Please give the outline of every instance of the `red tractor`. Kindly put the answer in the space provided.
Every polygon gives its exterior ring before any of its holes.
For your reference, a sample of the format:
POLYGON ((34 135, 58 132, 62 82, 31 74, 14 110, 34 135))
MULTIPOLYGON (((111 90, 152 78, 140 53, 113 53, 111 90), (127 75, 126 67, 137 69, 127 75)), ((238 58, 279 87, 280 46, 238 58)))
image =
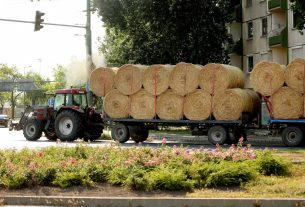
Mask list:
POLYGON ((25 111, 18 125, 14 126, 17 131, 23 129, 23 133, 26 139, 30 141, 35 141, 39 139, 43 131, 48 140, 54 140, 59 139, 63 141, 73 141, 79 138, 82 138, 86 141, 90 140, 92 141, 100 137, 103 131, 103 121, 100 114, 96 112, 94 108, 88 106, 86 90, 82 89, 70 88, 72 89, 64 89, 56 91, 52 105, 53 106, 37 107, 28 107, 25 111))

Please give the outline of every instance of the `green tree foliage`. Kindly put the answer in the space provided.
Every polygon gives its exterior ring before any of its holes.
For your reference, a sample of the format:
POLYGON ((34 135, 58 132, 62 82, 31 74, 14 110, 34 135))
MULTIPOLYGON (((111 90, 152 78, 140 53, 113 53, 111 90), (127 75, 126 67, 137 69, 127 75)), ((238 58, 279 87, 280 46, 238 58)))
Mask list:
POLYGON ((46 101, 46 97, 44 91, 45 79, 41 77, 42 76, 38 73, 34 72, 30 72, 26 74, 24 78, 26 79, 30 79, 34 81, 35 89, 36 90, 31 91, 27 91, 25 97, 25 101, 27 101, 23 104, 28 105, 38 105, 43 103, 46 101))
POLYGON ((294 14, 295 12, 296 22, 296 28, 301 31, 301 30, 305 29, 305 4, 304 0, 290 0, 292 3, 291 9, 292 7, 294 14))
POLYGON ((57 89, 60 89, 65 88, 66 84, 66 75, 67 69, 60 65, 57 65, 57 68, 54 68, 53 71, 53 75, 54 81, 47 83, 44 87, 46 91, 46 93, 52 93, 54 94, 57 89))
MULTIPOLYGON (((15 81, 20 78, 23 76, 20 74, 15 66, 9 66, 5 64, 0 64, 0 79, 3 80, 10 80, 15 81)), ((13 109, 14 109, 16 104, 18 95, 20 95, 20 93, 17 93, 13 91, 9 92, 0 92, 0 96, 1 112, 3 111, 4 104, 7 102, 9 102, 12 108, 13 109)), ((12 117, 14 117, 14 114, 12 114, 12 117)))
POLYGON ((101 51, 104 53, 108 65, 116 66, 127 63, 154 64, 158 63, 165 64, 174 64, 181 61, 190 62, 198 64, 205 64, 209 62, 227 62, 227 53, 224 46, 229 39, 226 28, 225 23, 229 21, 230 5, 230 0, 129 0, 94 0, 94 4, 102 18, 106 28, 106 36, 104 42, 101 47, 101 51))

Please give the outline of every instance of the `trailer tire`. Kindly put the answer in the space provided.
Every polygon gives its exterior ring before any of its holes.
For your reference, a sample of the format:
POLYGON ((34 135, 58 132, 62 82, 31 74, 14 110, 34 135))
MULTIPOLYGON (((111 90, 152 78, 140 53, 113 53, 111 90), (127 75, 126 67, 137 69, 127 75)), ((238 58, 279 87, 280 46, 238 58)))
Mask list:
POLYGON ((45 136, 48 140, 55 141, 56 141, 58 137, 55 132, 48 131, 44 131, 45 136))
POLYGON ((33 119, 28 119, 26 123, 24 124, 23 129, 23 133, 25 138, 29 141, 36 141, 41 137, 42 133, 42 128, 40 124, 37 120, 33 119))
POLYGON ((123 124, 118 124, 114 126, 113 127, 111 131, 111 135, 112 139, 121 143, 124 143, 128 141, 130 137, 129 134, 129 130, 127 126, 123 124))
POLYGON ((77 139, 80 136, 82 129, 83 131, 82 122, 77 112, 66 110, 66 111, 59 112, 61 113, 56 117, 55 124, 55 131, 61 141, 73 141, 77 139))
POLYGON ((149 132, 146 126, 144 124, 142 125, 130 125, 128 126, 131 139, 135 142, 137 143, 142 142, 143 142, 148 139, 149 132))
POLYGON ((299 127, 291 126, 287 126, 282 132, 282 140, 285 145, 289 147, 293 147, 300 146, 302 144, 303 140, 303 132, 299 127))
POLYGON ((226 128, 218 125, 219 126, 212 126, 208 131, 208 141, 211 143, 215 145, 217 144, 222 145, 227 141, 228 133, 226 128))

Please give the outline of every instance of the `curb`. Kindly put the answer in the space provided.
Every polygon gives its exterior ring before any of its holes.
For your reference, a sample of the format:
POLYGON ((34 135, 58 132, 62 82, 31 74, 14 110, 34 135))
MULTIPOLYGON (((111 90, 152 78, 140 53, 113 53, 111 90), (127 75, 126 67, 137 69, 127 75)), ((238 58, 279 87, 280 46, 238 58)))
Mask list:
POLYGON ((0 203, 3 205, 28 205, 37 206, 41 205, 46 206, 78 206, 121 207, 154 207, 158 206, 167 207, 305 207, 305 199, 280 199, 266 198, 262 199, 248 198, 220 198, 222 199, 214 198, 188 198, 164 197, 160 198, 138 197, 126 197, 122 198, 114 197, 71 197, 49 196, 0 196, 0 203))

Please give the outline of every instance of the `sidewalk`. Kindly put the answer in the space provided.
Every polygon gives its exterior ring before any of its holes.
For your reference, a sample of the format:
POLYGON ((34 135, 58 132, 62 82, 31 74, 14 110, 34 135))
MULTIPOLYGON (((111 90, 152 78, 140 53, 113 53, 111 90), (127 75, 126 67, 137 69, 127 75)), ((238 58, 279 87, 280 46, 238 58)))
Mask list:
POLYGON ((127 197, 123 198, 113 197, 67 197, 45 196, 10 196, 4 197, 0 196, 1 205, 8 206, 77 206, 87 206, 94 207, 92 206, 107 207, 305 207, 305 199, 254 199, 248 198, 244 199, 216 198, 158 198, 138 197, 127 197))

